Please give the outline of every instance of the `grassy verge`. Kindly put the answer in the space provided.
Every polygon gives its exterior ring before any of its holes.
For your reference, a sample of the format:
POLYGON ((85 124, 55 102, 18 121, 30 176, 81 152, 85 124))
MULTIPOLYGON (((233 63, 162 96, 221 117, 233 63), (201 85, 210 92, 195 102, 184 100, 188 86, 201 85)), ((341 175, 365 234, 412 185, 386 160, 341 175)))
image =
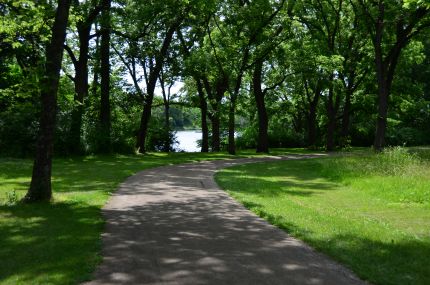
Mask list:
POLYGON ((217 175, 217 182, 247 207, 267 220, 334 258, 349 267, 361 277, 375 284, 430 284, 430 160, 430 149, 414 149, 412 155, 402 148, 396 148, 379 155, 366 154, 295 161, 288 161, 238 166, 224 170, 217 175))
MULTIPOLYGON (((50 204, 23 205, 15 202, 24 196, 30 181, 32 160, 0 158, 0 284, 76 284, 88 278, 95 266, 100 260, 98 253, 100 249, 100 236, 103 226, 100 210, 113 190, 127 177, 141 170, 164 165, 204 160, 233 158, 225 153, 210 154, 190 153, 175 153, 173 154, 154 154, 130 156, 96 156, 54 160, 53 169, 54 202, 50 204)), ((272 154, 302 153, 307 152, 300 149, 275 150, 272 154)), ((254 151, 242 151, 237 157, 255 156, 254 151)))

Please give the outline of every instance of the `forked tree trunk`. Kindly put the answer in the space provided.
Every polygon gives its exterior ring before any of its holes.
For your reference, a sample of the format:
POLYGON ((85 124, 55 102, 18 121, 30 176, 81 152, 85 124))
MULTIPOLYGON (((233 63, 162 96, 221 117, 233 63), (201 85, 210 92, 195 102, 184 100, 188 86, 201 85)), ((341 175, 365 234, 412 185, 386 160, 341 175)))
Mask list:
POLYGON ((46 56, 45 75, 41 81, 41 104, 42 106, 38 139, 30 187, 24 199, 25 202, 44 201, 49 201, 52 196, 51 179, 53 144, 55 127, 55 123, 57 104, 57 95, 64 45, 71 1, 72 0, 59 0, 54 23, 52 29, 52 38, 46 49, 46 56))
POLYGON ((70 130, 70 135, 68 141, 68 151, 73 154, 77 154, 81 153, 81 133, 83 110, 84 110, 83 106, 84 98, 86 98, 88 94, 88 58, 89 44, 90 30, 91 26, 84 25, 78 28, 79 41, 80 45, 79 52, 79 59, 75 65, 75 96, 74 98, 76 106, 74 108, 72 112, 72 118, 70 130))

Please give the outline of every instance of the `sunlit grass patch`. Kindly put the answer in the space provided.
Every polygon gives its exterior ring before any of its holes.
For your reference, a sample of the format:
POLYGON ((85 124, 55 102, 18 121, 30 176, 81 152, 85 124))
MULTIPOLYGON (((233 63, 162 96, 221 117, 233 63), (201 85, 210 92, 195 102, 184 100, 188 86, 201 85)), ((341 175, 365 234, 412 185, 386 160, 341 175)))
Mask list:
POLYGON ((430 284, 430 189, 430 161, 426 158, 427 151, 413 152, 400 148, 391 148, 380 154, 363 153, 344 156, 305 160, 296 160, 239 166, 223 170, 217 176, 217 180, 230 194, 259 215, 345 264, 356 272, 359 276, 376 284, 430 284))

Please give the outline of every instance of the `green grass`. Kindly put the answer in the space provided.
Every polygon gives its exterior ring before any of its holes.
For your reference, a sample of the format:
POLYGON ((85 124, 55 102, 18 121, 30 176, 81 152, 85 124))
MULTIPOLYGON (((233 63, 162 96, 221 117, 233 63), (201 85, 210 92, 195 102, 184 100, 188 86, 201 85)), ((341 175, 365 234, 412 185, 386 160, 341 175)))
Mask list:
MULTIPOLYGON (((0 158, 0 284, 75 284, 88 279, 95 266, 101 259, 98 254, 100 250, 100 236, 103 226, 100 210, 119 183, 129 176, 141 170, 168 164, 182 163, 203 160, 224 159, 233 157, 223 153, 212 154, 186 153, 162 154, 155 154, 128 156, 98 156, 55 159, 53 165, 53 179, 54 201, 50 204, 46 203, 27 205, 13 202, 22 198, 25 194, 30 182, 32 161, 23 159, 0 158), (18 196, 14 200, 14 193, 18 196)), ((273 151, 273 155, 291 153, 308 153, 301 149, 282 150, 273 151)), ((255 156, 254 151, 241 151, 237 157, 255 156)))
POLYGON ((376 284, 430 284, 430 160, 430 149, 411 149, 415 154, 409 154, 405 149, 397 148, 378 155, 372 155, 366 152, 346 156, 242 165, 226 169, 216 175, 219 184, 247 207, 262 217, 319 250, 331 256, 353 270, 362 278, 376 284))

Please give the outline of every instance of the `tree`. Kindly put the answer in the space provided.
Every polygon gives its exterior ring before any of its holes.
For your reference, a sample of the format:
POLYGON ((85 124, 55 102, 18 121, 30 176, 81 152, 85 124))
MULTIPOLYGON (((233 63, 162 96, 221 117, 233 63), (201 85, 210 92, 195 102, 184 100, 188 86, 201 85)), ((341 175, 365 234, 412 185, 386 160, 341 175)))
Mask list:
MULTIPOLYGON (((65 48, 73 64, 75 71, 75 76, 71 78, 75 86, 75 94, 74 99, 75 103, 75 107, 72 112, 70 132, 68 140, 68 151, 73 154, 77 154, 81 153, 81 137, 82 119, 84 108, 84 100, 88 95, 88 71, 89 51, 89 47, 91 36, 91 29, 93 24, 101 10, 102 6, 96 5, 86 2, 80 4, 76 7, 79 12, 76 28, 78 34, 79 46, 79 56, 77 57, 71 47, 65 44, 65 48)), ((105 32, 103 32, 103 37, 106 37, 105 32)))
POLYGON ((400 1, 396 2, 383 0, 373 1, 359 0, 355 10, 366 20, 362 21, 371 37, 374 49, 374 58, 376 75, 378 90, 378 111, 375 137, 373 146, 375 150, 380 151, 385 145, 385 137, 387 126, 387 118, 389 103, 389 99, 397 65, 403 49, 407 46, 410 41, 430 26, 430 19, 429 17, 430 9, 428 4, 424 4, 425 1, 400 1))
POLYGON ((111 0, 102 0, 102 12, 101 31, 100 54, 100 58, 101 66, 100 64, 101 86, 100 113, 98 145, 98 151, 104 153, 109 153, 111 150, 111 122, 110 89, 110 36, 111 32, 110 25, 110 18, 111 0))
POLYGON ((40 129, 39 134, 30 187, 24 199, 26 202, 42 201, 46 201, 50 200, 52 196, 51 181, 52 157, 53 149, 53 140, 55 124, 57 92, 59 80, 65 39, 71 0, 59 0, 54 23, 52 27, 52 36, 50 42, 47 47, 46 52, 45 74, 41 81, 41 99, 42 107, 40 121, 40 129))

